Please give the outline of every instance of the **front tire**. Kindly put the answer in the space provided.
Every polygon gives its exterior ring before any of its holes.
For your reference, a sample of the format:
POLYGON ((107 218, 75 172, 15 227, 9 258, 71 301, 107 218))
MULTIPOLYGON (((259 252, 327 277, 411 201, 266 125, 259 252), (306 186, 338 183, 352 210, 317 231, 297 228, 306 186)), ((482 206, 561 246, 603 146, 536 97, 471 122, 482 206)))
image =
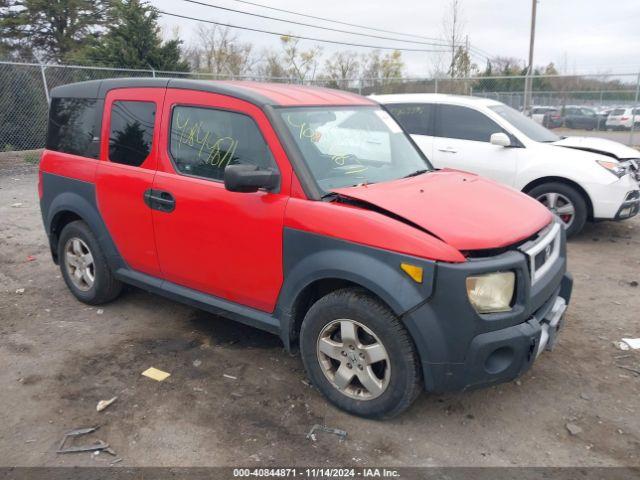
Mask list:
POLYGON ((75 221, 66 225, 59 236, 58 247, 58 256, 61 272, 66 284, 76 298, 85 304, 96 305, 106 303, 116 298, 122 290, 122 283, 115 278, 94 235, 86 223, 82 221, 75 221))
POLYGON ((307 313, 301 327, 300 342, 301 356, 308 375, 314 386, 335 405, 349 413, 368 418, 388 418, 399 414, 410 406, 422 390, 422 377, 420 363, 411 337, 399 320, 385 305, 362 290, 349 288, 330 293, 315 303, 307 313))
POLYGON ((539 201, 562 220, 565 226, 567 238, 573 236, 579 233, 583 228, 586 222, 588 212, 586 202, 582 194, 572 187, 563 183, 555 182, 550 182, 538 186, 529 191, 528 194, 539 201))

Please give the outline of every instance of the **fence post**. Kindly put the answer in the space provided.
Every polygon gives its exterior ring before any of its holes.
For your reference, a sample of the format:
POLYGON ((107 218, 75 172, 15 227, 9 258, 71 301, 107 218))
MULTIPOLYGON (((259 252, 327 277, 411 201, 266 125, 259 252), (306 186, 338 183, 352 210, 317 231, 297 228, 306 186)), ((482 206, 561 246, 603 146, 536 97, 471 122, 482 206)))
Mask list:
POLYGON ((629 145, 633 148, 634 131, 635 123, 636 119, 635 112, 638 107, 638 103, 640 91, 640 71, 637 76, 636 86, 635 97, 633 108, 631 114, 631 125, 629 137, 629 145))
POLYGON ((437 75, 434 79, 434 93, 438 93, 438 78, 437 75))
POLYGON ((48 105, 50 102, 50 98, 45 71, 45 65, 39 62, 41 75, 43 83, 44 90, 46 98, 48 105))

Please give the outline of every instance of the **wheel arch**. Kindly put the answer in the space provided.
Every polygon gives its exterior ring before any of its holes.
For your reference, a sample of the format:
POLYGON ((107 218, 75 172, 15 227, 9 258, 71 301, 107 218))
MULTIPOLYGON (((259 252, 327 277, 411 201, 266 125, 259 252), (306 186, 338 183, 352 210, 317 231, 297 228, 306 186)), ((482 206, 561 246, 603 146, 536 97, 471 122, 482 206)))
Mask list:
POLYGON ((380 302, 386 307, 393 312, 391 306, 379 295, 369 288, 355 281, 335 276, 331 277, 319 278, 310 282, 301 288, 293 301, 290 311, 290 319, 288 323, 288 343, 287 347, 291 348, 297 346, 302 323, 307 313, 313 304, 325 296, 335 291, 347 288, 353 288, 361 291, 380 302))
POLYGON ((592 221, 593 217, 593 204, 586 190, 578 183, 565 177, 553 176, 544 176, 531 181, 522 188, 522 192, 528 194, 533 189, 541 185, 548 183, 561 183, 573 188, 583 197, 587 206, 587 218, 592 221))

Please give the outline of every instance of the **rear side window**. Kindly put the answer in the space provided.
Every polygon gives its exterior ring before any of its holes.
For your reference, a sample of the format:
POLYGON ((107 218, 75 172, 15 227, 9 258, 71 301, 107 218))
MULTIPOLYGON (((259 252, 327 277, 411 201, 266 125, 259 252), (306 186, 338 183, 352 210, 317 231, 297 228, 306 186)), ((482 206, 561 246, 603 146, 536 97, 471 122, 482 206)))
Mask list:
POLYGON ((109 142, 109 161, 134 166, 140 166, 148 156, 151 150, 155 118, 156 106, 154 102, 132 101, 113 101, 111 112, 109 142))
POLYGON ((493 133, 503 132, 503 129, 485 115, 477 111, 466 107, 451 105, 440 105, 439 110, 439 119, 436 126, 436 135, 442 137, 476 141, 489 142, 490 138, 493 133))
POLYGON ((97 142, 93 141, 97 135, 97 100, 89 98, 53 98, 51 102, 46 147, 47 149, 91 158, 98 158, 97 142))
POLYGON ((625 110, 623 109, 614 109, 610 114, 610 115, 615 116, 623 115, 625 112, 625 110))
POLYGON ((176 169, 181 173, 216 180, 223 180, 225 167, 232 164, 244 164, 255 165, 263 169, 275 169, 276 166, 270 151, 255 122, 248 115, 221 110, 187 106, 175 106, 171 118, 170 153, 176 169))
POLYGON ((393 104, 386 106, 387 110, 391 113, 396 120, 409 134, 433 136, 433 119, 434 105, 430 104, 393 104))

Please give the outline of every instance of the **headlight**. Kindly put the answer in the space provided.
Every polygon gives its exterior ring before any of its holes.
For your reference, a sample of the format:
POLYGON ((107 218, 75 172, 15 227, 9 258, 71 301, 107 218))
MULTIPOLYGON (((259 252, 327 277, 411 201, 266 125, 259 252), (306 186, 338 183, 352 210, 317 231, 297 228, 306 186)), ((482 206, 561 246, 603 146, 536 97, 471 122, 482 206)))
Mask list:
POLYGON ((471 276, 466 279, 466 286, 469 299, 475 310, 479 313, 490 313, 503 312, 511 310, 511 303, 513 296, 515 285, 515 272, 498 272, 475 276, 471 276))
POLYGON ((628 173, 627 168, 623 165, 617 162, 606 161, 596 160, 599 165, 606 169, 613 174, 620 178, 628 173))

